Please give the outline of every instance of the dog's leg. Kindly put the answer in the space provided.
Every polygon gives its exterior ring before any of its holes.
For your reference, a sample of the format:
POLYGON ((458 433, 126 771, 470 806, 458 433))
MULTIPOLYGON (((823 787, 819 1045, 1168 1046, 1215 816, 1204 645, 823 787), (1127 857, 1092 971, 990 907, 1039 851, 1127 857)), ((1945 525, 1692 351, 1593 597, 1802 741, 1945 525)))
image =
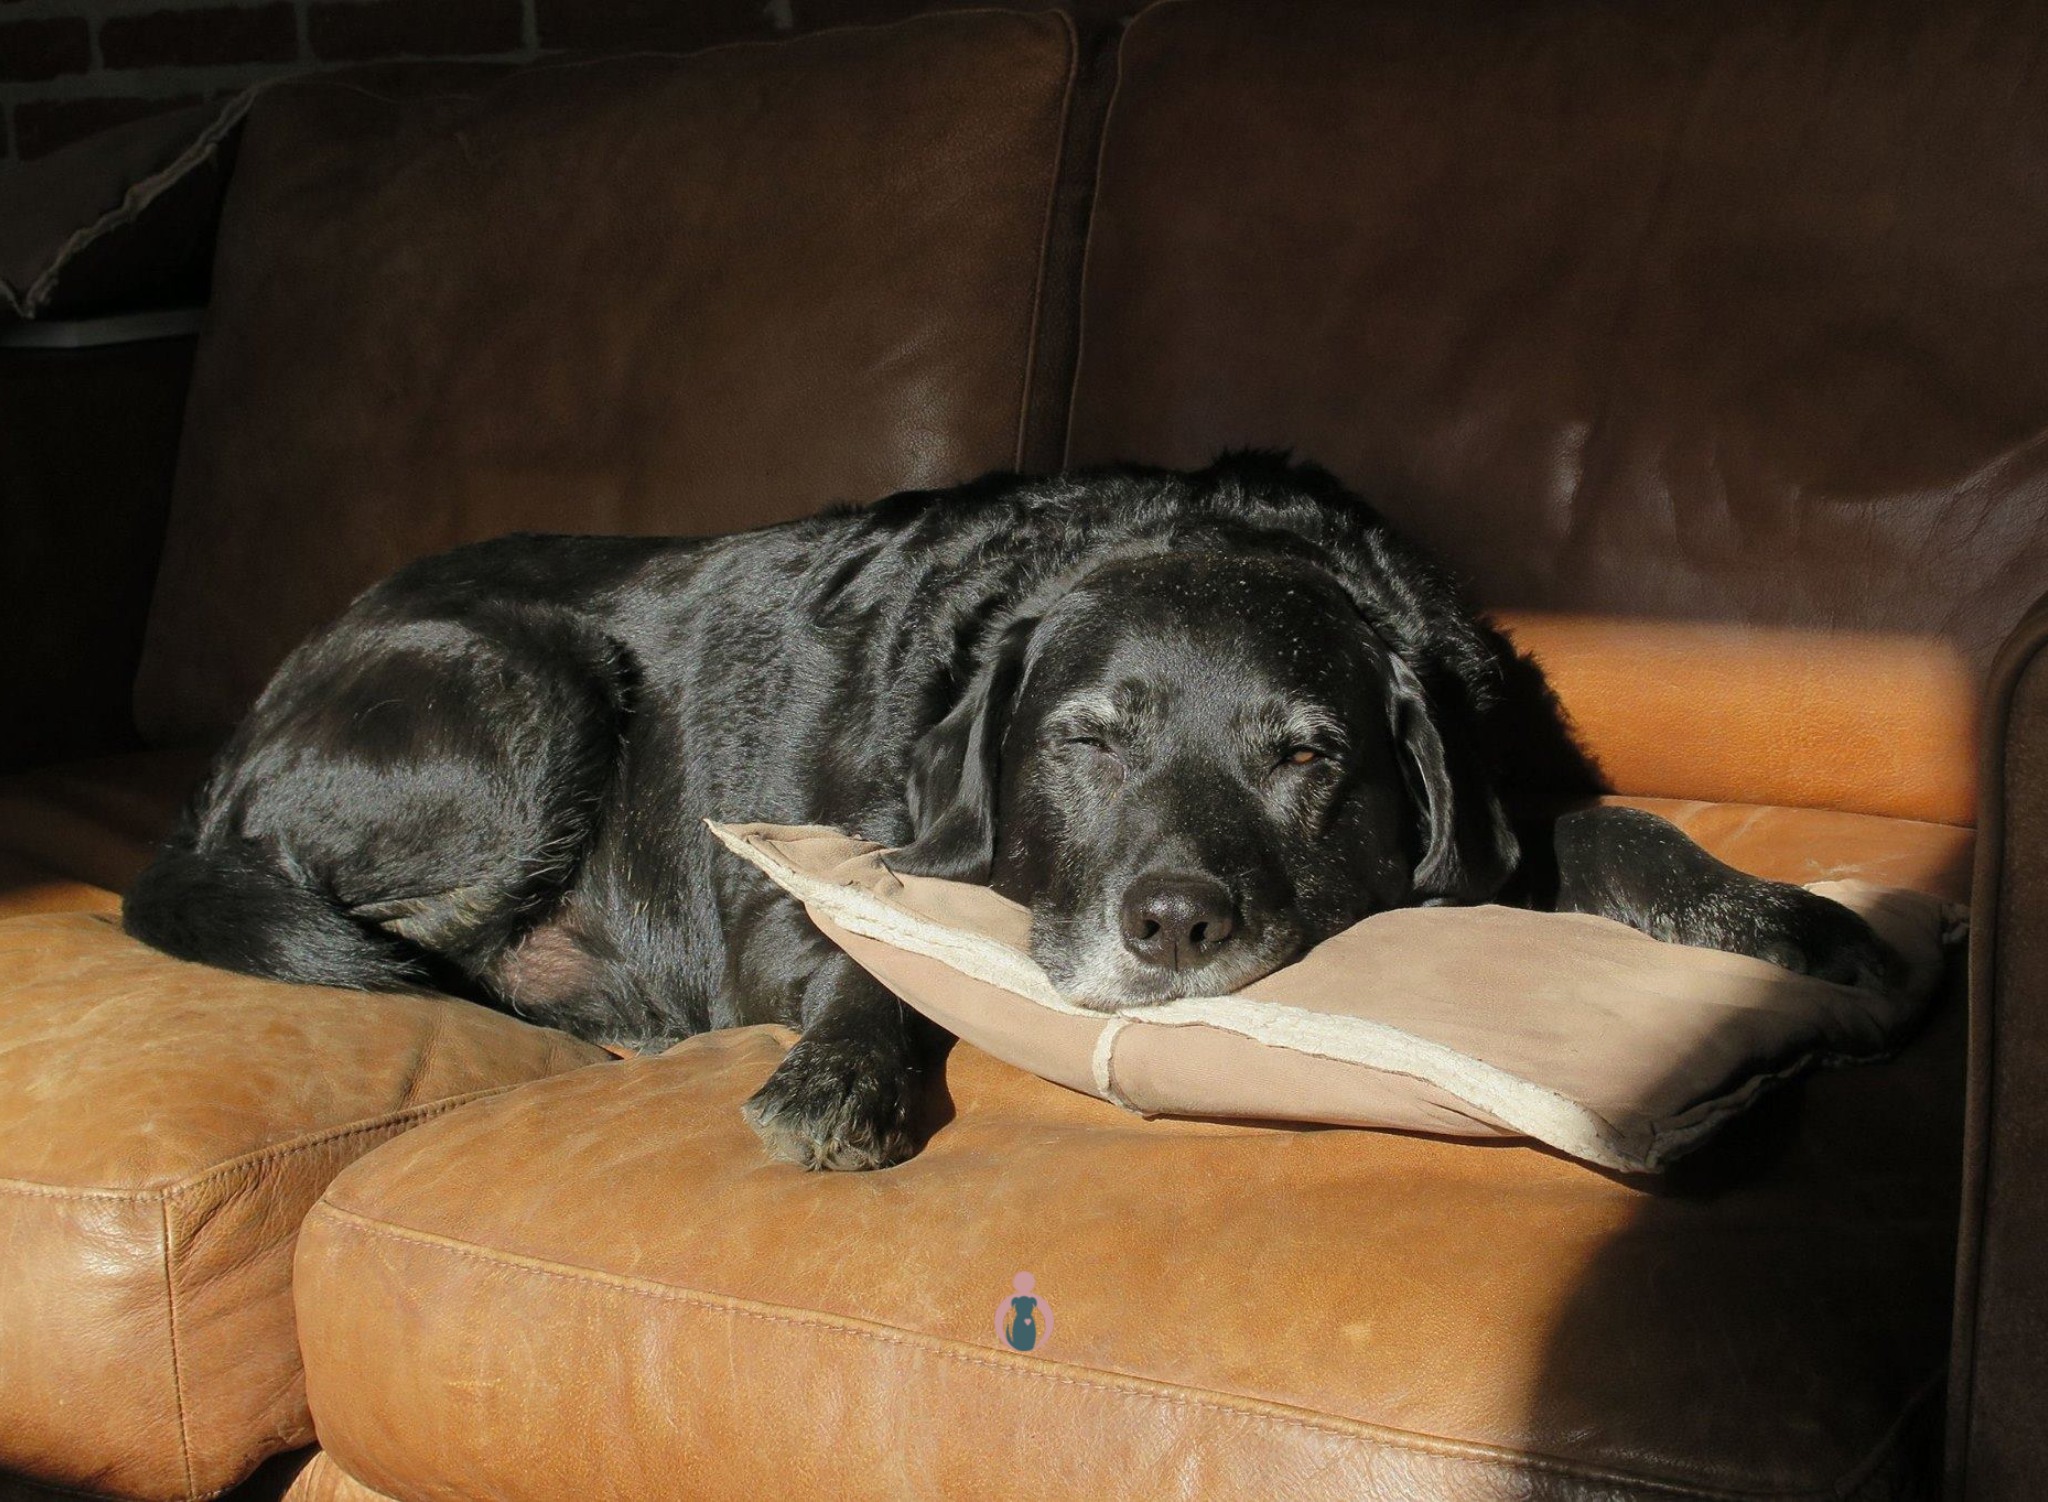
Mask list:
POLYGON ((1635 808, 1603 807, 1566 814, 1552 826, 1557 872, 1556 910, 1608 916, 1661 940, 1761 958, 1800 974, 1881 990, 1896 985, 1904 973, 1901 960, 1857 913, 1795 885, 1749 876, 1714 858, 1669 821, 1635 808))
POLYGON ((934 1088, 947 1043, 946 1034, 907 1006, 838 950, 821 955, 805 989, 803 1035, 744 1109, 744 1116, 775 1155, 811 1169, 854 1170, 886 1167, 909 1158, 918 1149, 918 1112, 934 1088))

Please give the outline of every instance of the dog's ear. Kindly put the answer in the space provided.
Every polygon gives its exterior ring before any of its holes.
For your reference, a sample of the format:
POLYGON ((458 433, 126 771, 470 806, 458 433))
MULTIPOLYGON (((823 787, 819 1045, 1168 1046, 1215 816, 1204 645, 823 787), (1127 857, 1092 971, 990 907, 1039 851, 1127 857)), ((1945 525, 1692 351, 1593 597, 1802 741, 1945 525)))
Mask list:
POLYGON ((1026 650, 1035 620, 1019 620, 1007 626, 956 706, 913 746, 907 786, 913 841, 890 857, 891 868, 903 873, 974 882, 988 882, 994 858, 996 809, 1001 749, 1013 702, 1022 679, 1026 650))
POLYGON ((1423 810, 1422 846, 1413 879, 1416 897, 1426 903, 1477 903, 1495 896, 1519 860, 1519 846, 1491 778, 1467 736, 1447 725, 1419 676, 1398 653, 1389 653, 1389 713, 1411 792, 1423 810))

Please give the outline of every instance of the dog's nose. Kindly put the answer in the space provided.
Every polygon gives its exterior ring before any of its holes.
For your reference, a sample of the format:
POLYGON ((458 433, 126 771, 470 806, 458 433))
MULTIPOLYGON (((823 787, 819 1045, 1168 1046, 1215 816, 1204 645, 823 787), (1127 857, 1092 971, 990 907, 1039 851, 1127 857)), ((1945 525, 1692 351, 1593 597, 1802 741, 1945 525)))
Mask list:
POLYGON ((1139 878, 1126 892, 1121 909, 1121 930, 1127 948, 1151 964, 1179 970, 1199 966, 1231 939, 1236 926, 1235 902, 1227 888, 1206 876, 1154 875, 1139 878))

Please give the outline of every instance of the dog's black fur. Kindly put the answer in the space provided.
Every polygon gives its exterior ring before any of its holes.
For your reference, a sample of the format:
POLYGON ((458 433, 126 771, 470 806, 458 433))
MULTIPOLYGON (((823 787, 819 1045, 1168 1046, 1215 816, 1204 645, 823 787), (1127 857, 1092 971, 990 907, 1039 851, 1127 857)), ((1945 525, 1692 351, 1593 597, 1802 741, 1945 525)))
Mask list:
POLYGON ((364 989, 450 988, 595 1040, 644 1048, 716 1027, 777 1020, 804 1034, 747 1110, 771 1148, 812 1167, 875 1167, 911 1153, 916 1099, 944 1041, 815 932, 799 908, 708 838, 703 818, 834 824, 897 847, 900 869, 990 882, 1034 908, 1034 951, 1065 990, 1101 1007, 1238 988, 1367 913, 1392 906, 1504 899, 1606 914, 1664 938, 1738 951, 1835 978, 1882 982, 1896 962, 1856 916, 1798 889, 1733 873, 1665 822, 1622 809, 1512 818, 1501 795, 1529 666, 1462 604, 1449 576, 1324 471, 1270 454, 1235 454, 1193 474, 1126 466, 1039 480, 1002 476, 735 536, 684 540, 515 536, 420 560, 376 587, 289 657, 126 902, 128 931, 170 953, 260 975, 364 989))

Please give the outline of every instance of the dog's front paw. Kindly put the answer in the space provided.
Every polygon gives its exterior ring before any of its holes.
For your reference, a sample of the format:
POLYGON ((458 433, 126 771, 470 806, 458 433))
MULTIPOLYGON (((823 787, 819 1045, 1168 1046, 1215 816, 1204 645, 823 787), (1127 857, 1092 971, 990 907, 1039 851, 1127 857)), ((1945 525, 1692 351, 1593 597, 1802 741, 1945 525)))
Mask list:
POLYGON ((912 1156, 917 1148, 912 1131, 914 1075, 899 1057, 869 1045, 837 1039, 805 1039, 798 1041, 762 1087, 742 1106, 743 1115, 775 1156, 815 1170, 865 1170, 891 1166, 912 1156))
POLYGON ((1744 903, 1711 908, 1697 918, 1708 945, 1760 957, 1796 973, 1880 993, 1897 991, 1906 981, 1904 961, 1862 917, 1837 902, 1793 885, 1752 878, 1753 885, 1744 903))

